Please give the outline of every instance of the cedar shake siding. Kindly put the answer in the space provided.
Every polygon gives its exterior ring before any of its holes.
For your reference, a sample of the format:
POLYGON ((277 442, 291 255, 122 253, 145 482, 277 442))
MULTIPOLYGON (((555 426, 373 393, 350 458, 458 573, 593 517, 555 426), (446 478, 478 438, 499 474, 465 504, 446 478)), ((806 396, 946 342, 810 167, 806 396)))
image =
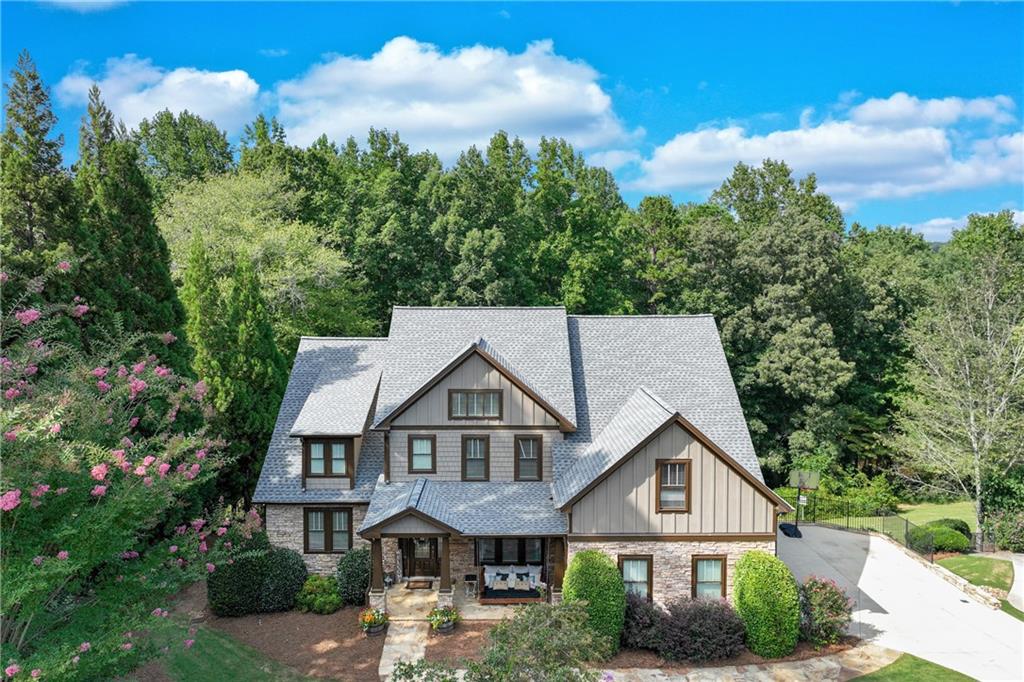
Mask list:
POLYGON ((436 431, 424 430, 405 431, 396 429, 390 433, 390 475, 392 481, 407 481, 419 478, 456 481, 462 481, 462 436, 484 436, 489 438, 489 482, 515 481, 515 459, 514 439, 519 436, 536 436, 542 439, 542 481, 552 481, 551 452, 552 441, 562 439, 562 434, 555 429, 541 430, 525 428, 520 430, 490 429, 481 424, 464 423, 464 429, 440 430, 436 431), (409 435, 435 436, 435 473, 409 473, 408 460, 409 435))
POLYGON ((698 441, 680 425, 672 424, 571 506, 571 534, 592 535, 631 535, 654 534, 682 535, 703 534, 774 534, 776 505, 726 463, 698 441), (689 471, 688 501, 689 512, 657 512, 656 472, 658 460, 686 461, 693 470, 689 471))

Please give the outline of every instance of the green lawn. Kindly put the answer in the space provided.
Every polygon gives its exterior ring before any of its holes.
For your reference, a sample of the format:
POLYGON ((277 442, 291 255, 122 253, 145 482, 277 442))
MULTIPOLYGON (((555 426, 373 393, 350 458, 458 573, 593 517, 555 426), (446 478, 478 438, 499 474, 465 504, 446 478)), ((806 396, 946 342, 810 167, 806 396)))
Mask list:
POLYGON ((1013 582, 1014 574, 1012 563, 1008 560, 972 555, 964 555, 939 560, 937 563, 967 580, 974 585, 991 587, 1009 592, 1013 582))
POLYGON ((1020 621, 1024 621, 1024 612, 1017 609, 1006 600, 1001 600, 1001 610, 1007 613, 1020 621))
POLYGON ((879 670, 856 679, 861 681, 882 682, 953 682, 968 681, 974 679, 970 677, 909 654, 903 654, 895 661, 889 665, 879 670))
POLYGON ((248 682, 292 682, 307 681, 311 679, 290 668, 269 659, 257 650, 213 628, 200 626, 191 638, 195 642, 191 648, 185 648, 184 641, 189 636, 183 626, 170 619, 163 627, 153 630, 152 635, 159 644, 168 647, 168 652, 151 665, 159 665, 171 679, 182 682, 218 682, 224 680, 234 680, 248 682))
POLYGON ((973 507, 973 502, 968 500, 948 503, 926 503, 914 505, 901 505, 898 512, 907 518, 913 523, 919 525, 942 518, 955 518, 965 520, 973 532, 976 528, 973 507))

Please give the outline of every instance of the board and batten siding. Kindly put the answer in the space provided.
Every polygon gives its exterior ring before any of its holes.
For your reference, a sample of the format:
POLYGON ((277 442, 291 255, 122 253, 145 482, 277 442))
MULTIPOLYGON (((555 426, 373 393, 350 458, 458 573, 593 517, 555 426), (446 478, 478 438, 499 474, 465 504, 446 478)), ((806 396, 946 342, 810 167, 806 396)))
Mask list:
POLYGON ((775 526, 775 511, 773 503, 732 468, 699 442, 679 424, 672 424, 572 506, 572 534, 674 534, 773 533, 775 526), (657 459, 689 459, 691 468, 690 513, 655 513, 656 484, 655 475, 657 459))
POLYGON ((393 428, 413 426, 441 425, 450 426, 464 426, 468 432, 475 426, 497 425, 547 427, 559 427, 558 421, 539 404, 527 395, 492 365, 477 354, 472 354, 439 382, 395 418, 392 423, 393 428), (500 389, 502 393, 502 419, 448 419, 448 393, 449 389, 500 389))

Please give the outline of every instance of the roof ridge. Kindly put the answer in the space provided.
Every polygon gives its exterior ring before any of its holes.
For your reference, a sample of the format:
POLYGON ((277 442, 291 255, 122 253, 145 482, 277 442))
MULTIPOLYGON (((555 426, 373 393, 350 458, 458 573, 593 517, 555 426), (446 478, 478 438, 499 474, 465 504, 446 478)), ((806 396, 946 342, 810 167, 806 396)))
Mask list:
POLYGON ((462 306, 408 306, 394 305, 391 309, 416 310, 430 310, 434 311, 453 310, 565 310, 565 306, 462 306))
POLYGON ((427 481, 425 478, 419 477, 416 480, 409 493, 406 508, 409 509, 417 509, 420 500, 427 481))
POLYGON ((388 341, 388 337, 368 337, 346 336, 308 336, 304 335, 300 336, 300 340, 349 340, 372 341, 388 341))
POLYGON ((701 313, 697 314, 570 314, 566 316, 573 319, 584 318, 598 318, 621 319, 653 319, 664 318, 669 319, 684 318, 714 318, 714 314, 710 313, 701 313))
POLYGON ((645 386, 642 385, 637 388, 638 391, 642 391, 649 397, 656 402, 663 408, 672 415, 679 414, 679 411, 674 408, 663 399, 645 386))

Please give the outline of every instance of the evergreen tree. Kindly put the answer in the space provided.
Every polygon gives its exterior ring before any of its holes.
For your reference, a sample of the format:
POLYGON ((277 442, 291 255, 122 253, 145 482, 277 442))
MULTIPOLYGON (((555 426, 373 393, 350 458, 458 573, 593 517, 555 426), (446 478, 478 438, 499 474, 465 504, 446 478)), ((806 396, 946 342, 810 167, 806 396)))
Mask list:
MULTIPOLYGON (((112 114, 102 100, 95 84, 90 91, 87 113, 83 120, 80 137, 80 157, 76 167, 75 184, 81 208, 82 226, 103 249, 95 258, 82 264, 87 285, 83 288, 90 304, 96 306, 100 322, 118 313, 126 331, 183 334, 184 311, 170 276, 168 248, 156 226, 152 208, 153 198, 148 184, 140 169, 137 148, 128 138, 123 128, 115 126, 112 114)), ((189 372, 189 352, 186 344, 172 344, 161 352, 161 358, 179 372, 189 372)))
POLYGON ((150 181, 158 200, 162 200, 167 194, 186 182, 224 173, 231 169, 234 164, 231 148, 224 132, 219 130, 215 124, 187 111, 182 112, 176 116, 170 110, 163 110, 149 119, 143 119, 131 136, 139 149, 143 171, 150 181))

